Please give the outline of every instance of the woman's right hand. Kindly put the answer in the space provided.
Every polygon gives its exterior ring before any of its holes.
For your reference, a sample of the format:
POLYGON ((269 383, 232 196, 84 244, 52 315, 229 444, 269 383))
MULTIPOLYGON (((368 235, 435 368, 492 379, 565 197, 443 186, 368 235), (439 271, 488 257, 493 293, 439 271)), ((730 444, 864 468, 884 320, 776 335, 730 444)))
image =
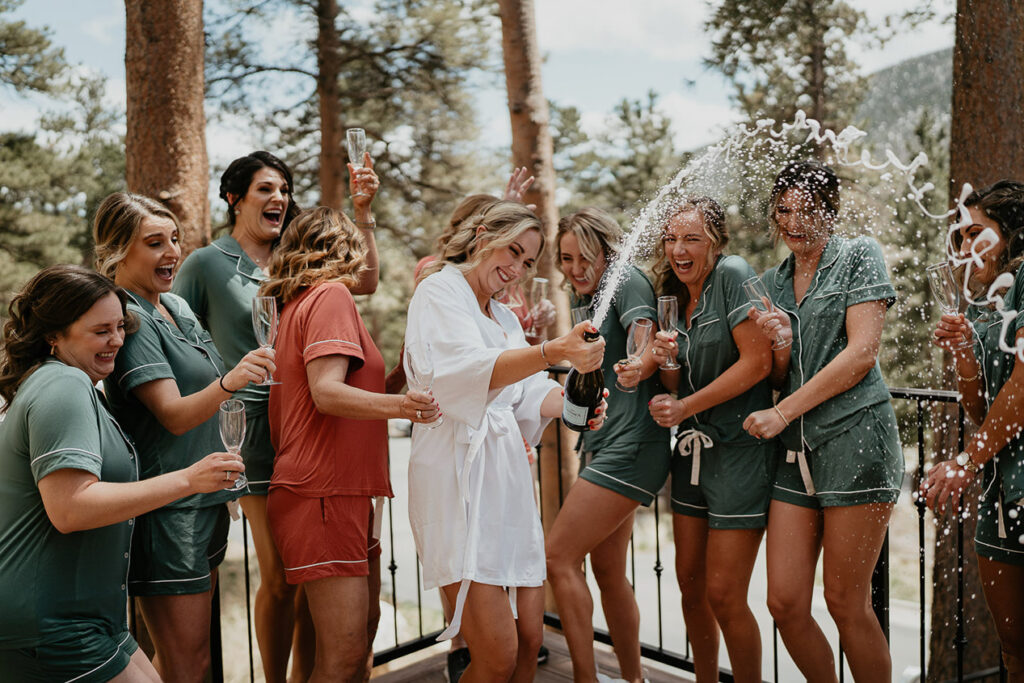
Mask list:
POLYGON ((416 390, 410 390, 401 397, 400 408, 401 416, 413 422, 422 424, 433 422, 442 414, 439 406, 431 394, 416 390))
POLYGON ((189 483, 189 488, 195 493, 213 493, 231 486, 240 473, 244 472, 245 468, 241 455, 225 452, 213 452, 184 470, 189 483))
POLYGON ((772 341, 774 348, 787 348, 792 344, 793 334, 790 320, 788 314, 773 307, 766 311, 761 311, 752 306, 748 313, 748 318, 754 321, 765 337, 772 341))
POLYGON ((591 343, 584 338, 584 333, 592 333, 597 331, 590 321, 583 321, 575 326, 570 332, 555 340, 556 346, 560 351, 558 360, 568 360, 578 372, 590 372, 600 368, 604 356, 605 340, 601 337, 591 343))
POLYGON ((223 376, 222 386, 233 393, 247 386, 250 382, 260 384, 277 369, 274 362, 275 350, 270 347, 259 347, 245 355, 238 364, 223 376))
POLYGON ((933 344, 949 351, 961 351, 960 345, 973 340, 973 330, 963 314, 943 314, 937 324, 933 336, 933 344))
POLYGON ((651 349, 652 357, 661 365, 678 356, 678 345, 676 341, 678 331, 667 332, 661 331, 657 331, 651 349))

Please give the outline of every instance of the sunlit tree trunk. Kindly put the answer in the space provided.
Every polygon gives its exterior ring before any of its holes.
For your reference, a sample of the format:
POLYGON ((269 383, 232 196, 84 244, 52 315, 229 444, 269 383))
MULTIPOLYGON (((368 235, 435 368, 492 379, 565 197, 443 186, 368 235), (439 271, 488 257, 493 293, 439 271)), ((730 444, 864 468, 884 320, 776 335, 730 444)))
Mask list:
POLYGON ((174 212, 183 226, 182 244, 184 255, 210 240, 210 221, 208 197, 209 169, 205 138, 204 93, 204 48, 202 0, 126 0, 126 84, 127 88, 126 173, 128 190, 160 200, 174 212))
MULTIPOLYGON (((953 86, 950 146, 950 198, 959 198, 964 182, 979 188, 1004 178, 1024 179, 1024 40, 1024 4, 1011 0, 957 0, 956 39, 953 56, 953 86)), ((956 524, 946 519, 937 534, 933 572, 934 595, 932 604, 929 681, 956 679, 956 524)), ((998 644, 993 623, 982 596, 973 539, 978 486, 974 486, 968 500, 972 513, 964 523, 964 612, 965 650, 962 668, 966 674, 998 665, 998 644)), ((954 429, 938 431, 937 442, 942 450, 935 459, 952 457, 959 451, 954 429)), ((946 416, 945 425, 954 424, 955 413, 946 416)), ((947 366, 946 375, 952 378, 952 369, 947 366)))
MULTIPOLYGON (((543 223, 547 239, 547 246, 538 268, 540 275, 549 279, 554 286, 548 290, 557 310, 557 319, 553 330, 549 330, 549 336, 560 335, 570 328, 570 317, 567 293, 560 287, 561 277, 555 266, 553 255, 556 251, 555 236, 559 217, 555 199, 555 178, 553 164, 553 143, 549 126, 549 112, 541 81, 541 57, 537 40, 533 0, 499 0, 504 61, 512 134, 512 160, 514 167, 527 166, 536 179, 524 201, 537 205, 536 211, 543 223)), ((550 529, 560 505, 559 493, 566 491, 576 476, 572 450, 575 440, 572 432, 563 429, 560 442, 557 422, 553 422, 543 436, 539 474, 542 482, 544 521, 546 529, 550 529)), ((554 607, 549 595, 549 607, 554 607)))
POLYGON ((318 25, 317 46, 317 89, 321 126, 320 173, 321 201, 323 205, 342 210, 346 192, 345 181, 345 154, 343 150, 343 131, 339 80, 340 70, 339 40, 336 23, 338 12, 337 0, 316 0, 316 12, 318 25))

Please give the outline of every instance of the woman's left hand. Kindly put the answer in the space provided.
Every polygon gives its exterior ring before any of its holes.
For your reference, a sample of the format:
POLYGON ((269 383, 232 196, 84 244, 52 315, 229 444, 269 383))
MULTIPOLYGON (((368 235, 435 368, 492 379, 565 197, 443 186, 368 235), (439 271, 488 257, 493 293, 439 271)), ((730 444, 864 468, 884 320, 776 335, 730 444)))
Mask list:
MULTIPOLYGON (((602 400, 595 412, 595 417, 588 422, 588 426, 591 431, 597 431, 601 429, 607 418, 607 403, 603 397, 602 400)), ((608 390, 604 389, 604 396, 608 397, 608 390)))
POLYGON ((409 390, 402 398, 400 403, 401 409, 401 416, 406 418, 415 423, 423 424, 432 422, 442 415, 439 405, 431 394, 415 390, 409 390))
POLYGON ((651 416, 659 426, 668 428, 679 424, 692 414, 688 409, 684 400, 678 400, 667 394, 658 394, 652 398, 648 405, 651 416))
POLYGON ((379 187, 379 180, 373 168, 373 162, 368 151, 364 155, 364 164, 362 168, 356 168, 350 163, 348 164, 350 193, 355 211, 368 210, 379 187))
POLYGON ((773 438, 779 434, 785 429, 786 425, 778 411, 773 408, 770 408, 752 413, 744 420, 743 427, 750 435, 760 439, 768 439, 773 438))
POLYGON ((920 494, 926 496, 927 507, 933 510, 937 515, 942 513, 948 504, 955 512, 960 510, 963 493, 973 480, 975 475, 957 464, 955 460, 946 460, 935 465, 929 472, 927 478, 920 484, 920 494))
POLYGON ((625 387, 629 388, 637 386, 642 379, 642 374, 643 366, 641 361, 639 359, 631 361, 627 360, 616 362, 613 368, 617 376, 618 383, 625 387))

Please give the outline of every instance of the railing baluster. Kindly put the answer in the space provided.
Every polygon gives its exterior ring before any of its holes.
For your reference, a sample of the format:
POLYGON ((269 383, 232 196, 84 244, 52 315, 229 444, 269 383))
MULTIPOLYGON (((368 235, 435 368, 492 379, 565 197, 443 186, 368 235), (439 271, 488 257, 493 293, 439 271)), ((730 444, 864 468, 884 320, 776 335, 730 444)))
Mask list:
POLYGON ((245 591, 246 617, 250 683, 254 683, 254 651, 252 639, 253 628, 252 625, 251 602, 251 591, 248 536, 248 526, 246 517, 243 512, 241 515, 243 539, 243 560, 245 591))
MULTIPOLYGON (((966 639, 964 627, 963 578, 963 516, 960 512, 956 513, 957 525, 957 588, 956 611, 956 658, 957 680, 962 683, 964 679, 964 650, 966 646, 966 639)), ((964 409, 958 402, 958 450, 962 451, 964 447, 964 409)))
POLYGON ((395 559, 395 550, 394 535, 392 498, 387 499, 388 508, 389 530, 390 554, 390 561, 388 567, 389 572, 391 576, 392 590, 393 624, 394 640, 396 647, 399 643, 398 620, 399 603, 397 595, 397 582, 396 577, 398 566, 395 559))
MULTIPOLYGON (((927 504, 924 496, 918 494, 916 498, 916 505, 918 516, 919 558, 919 627, 920 631, 919 658, 920 680, 927 681, 926 670, 926 596, 925 515, 927 504)), ((925 457, 924 408, 922 399, 916 399, 916 406, 917 447, 918 451, 917 468, 917 483, 923 482, 925 477, 924 466, 925 457)))
POLYGON ((657 610, 658 650, 664 650, 663 635, 663 617, 661 584, 663 568, 661 560, 660 545, 660 534, 659 521, 660 517, 659 502, 659 497, 657 494, 654 499, 655 552, 656 554, 654 569, 656 578, 657 610))

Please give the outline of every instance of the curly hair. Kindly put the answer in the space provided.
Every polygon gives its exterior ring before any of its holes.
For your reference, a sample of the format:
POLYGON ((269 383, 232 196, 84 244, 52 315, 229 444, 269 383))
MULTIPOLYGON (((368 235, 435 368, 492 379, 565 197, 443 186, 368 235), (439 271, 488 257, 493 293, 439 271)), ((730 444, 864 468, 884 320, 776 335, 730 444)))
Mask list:
POLYGON ((6 411, 22 383, 50 356, 54 337, 65 331, 100 299, 112 292, 119 298, 126 325, 126 332, 135 326, 135 318, 126 310, 127 294, 110 279, 99 273, 77 265, 53 265, 40 270, 12 300, 8 309, 9 317, 3 327, 3 349, 0 355, 0 395, 6 404, 0 408, 0 414, 6 411))
POLYGON ((288 202, 282 222, 281 234, 301 212, 295 201, 293 194, 294 188, 292 173, 286 163, 268 151, 256 151, 232 161, 221 175, 218 196, 228 204, 228 226, 233 227, 236 221, 235 208, 248 192, 256 173, 263 168, 270 168, 280 173, 285 182, 288 202), (229 195, 234 195, 234 201, 230 200, 229 195))
MULTIPOLYGON (((528 230, 535 230, 539 233, 541 241, 539 253, 543 252, 545 238, 540 219, 522 203, 500 200, 485 206, 480 212, 467 216, 452 233, 440 252, 436 261, 427 265, 420 274, 420 281, 450 263, 464 274, 469 272, 492 252, 509 246, 528 230), (478 233, 480 227, 485 229, 478 233)), ((524 280, 532 275, 534 268, 530 268, 523 276, 524 280)))
POLYGON ((466 197, 458 204, 451 216, 447 225, 435 242, 434 253, 441 253, 450 239, 458 230, 461 224, 469 218, 480 215, 488 208, 501 200, 497 197, 489 194, 475 194, 466 197))
POLYGON ((143 221, 148 218, 171 220, 181 233, 181 226, 176 216, 165 206, 149 197, 123 192, 116 192, 106 197, 97 209, 93 224, 93 231, 95 262, 95 270, 113 280, 118 264, 124 259, 136 236, 143 221))
POLYGON ((780 231, 776 217, 778 203, 784 193, 791 189, 799 189, 809 197, 814 206, 815 211, 821 216, 830 233, 834 231, 834 224, 840 209, 840 181, 833 169, 826 165, 815 161, 790 162, 781 170, 775 179, 769 196, 768 207, 768 216, 774 242, 779 239, 780 231))
MULTIPOLYGON (((704 232, 711 241, 712 250, 724 250, 730 240, 723 209, 714 199, 706 196, 686 197, 675 206, 673 211, 667 215, 665 222, 666 227, 671 220, 680 215, 693 212, 701 217, 704 232)), ((678 278, 672 268, 662 237, 655 246, 655 257, 652 269, 655 290, 658 296, 675 296, 680 312, 684 311, 689 302, 689 290, 678 278)))
POLYGON ((1001 257, 1000 271, 1015 273, 1024 260, 1024 184, 1014 181, 1003 179, 988 187, 971 192, 964 200, 965 207, 977 207, 983 211, 985 215, 998 224, 1006 245, 1001 257))
MULTIPOLYGON (((556 236, 557 253, 556 258, 561 264, 561 241, 563 236, 570 233, 576 237, 581 254, 590 264, 586 271, 587 279, 594 278, 594 263, 602 253, 608 264, 618 255, 623 232, 617 221, 604 210, 593 207, 586 207, 559 220, 556 236)), ((571 288, 571 283, 564 273, 562 287, 571 288)))
POLYGON ((327 282, 340 282, 351 288, 358 283, 360 273, 366 269, 365 259, 367 251, 364 241, 353 223, 341 212, 329 207, 319 207, 299 213, 275 250, 268 267, 269 275, 259 290, 261 295, 275 297, 280 308, 309 288, 327 282))

